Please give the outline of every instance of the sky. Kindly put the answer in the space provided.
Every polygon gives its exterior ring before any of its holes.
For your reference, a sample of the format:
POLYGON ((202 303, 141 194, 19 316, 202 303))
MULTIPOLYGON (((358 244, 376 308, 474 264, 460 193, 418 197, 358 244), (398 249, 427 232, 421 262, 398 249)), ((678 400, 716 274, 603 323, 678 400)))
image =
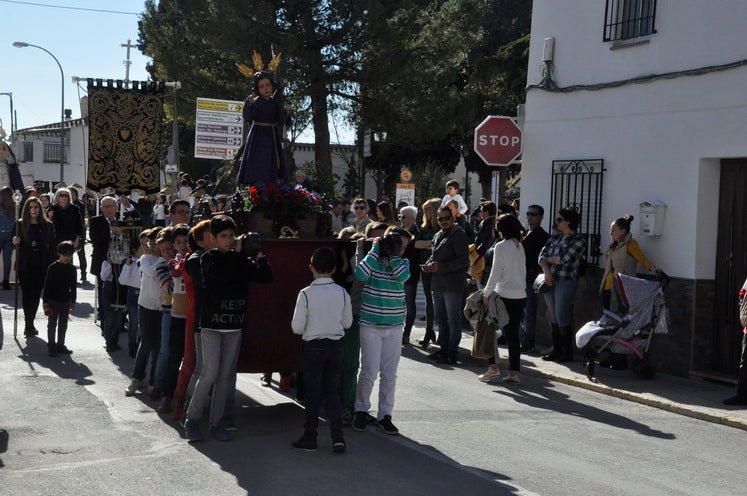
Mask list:
MULTIPOLYGON (((72 119, 81 117, 79 99, 86 94, 86 82, 73 83, 71 78, 125 79, 127 48, 120 46, 129 40, 136 45, 138 36, 138 14, 143 10, 144 0, 0 0, 0 58, 2 62, 0 73, 0 93, 12 93, 13 105, 17 120, 17 129, 21 129, 59 122, 61 117, 61 83, 60 70, 50 55, 35 47, 15 48, 12 43, 18 41, 40 46, 52 53, 58 60, 64 73, 64 107, 72 110, 72 119)), ((130 49, 130 80, 148 80, 146 65, 150 60, 137 49, 130 49)), ((10 98, 0 94, 0 118, 6 133, 10 135, 10 98)), ((354 132, 345 128, 340 142, 352 144, 354 132)), ((301 136, 300 142, 313 142, 313 133, 309 132, 301 136)), ((221 95, 204 95, 209 98, 221 98, 221 95)))

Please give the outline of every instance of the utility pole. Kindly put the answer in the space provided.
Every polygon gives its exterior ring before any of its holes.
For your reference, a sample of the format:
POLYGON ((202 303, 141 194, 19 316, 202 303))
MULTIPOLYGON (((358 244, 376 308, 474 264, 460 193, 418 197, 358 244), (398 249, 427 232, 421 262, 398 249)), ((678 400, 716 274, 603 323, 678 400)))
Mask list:
POLYGON ((135 44, 131 44, 131 40, 129 38, 126 44, 121 44, 120 47, 126 47, 127 50, 126 55, 126 59, 123 63, 126 69, 125 77, 124 81, 126 89, 129 89, 130 85, 129 72, 131 64, 132 66, 132 61, 130 60, 131 48, 139 48, 139 45, 135 44))

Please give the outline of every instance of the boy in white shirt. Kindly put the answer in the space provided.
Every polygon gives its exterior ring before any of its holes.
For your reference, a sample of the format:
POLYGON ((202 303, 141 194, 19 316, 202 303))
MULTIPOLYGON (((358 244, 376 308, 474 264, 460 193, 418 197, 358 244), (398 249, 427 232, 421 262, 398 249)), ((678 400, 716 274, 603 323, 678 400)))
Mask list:
POLYGON ((447 206, 452 201, 456 201, 458 208, 459 212, 463 215, 468 211, 468 207, 465 202, 463 198, 459 193, 459 183, 454 180, 449 180, 446 184, 446 194, 443 198, 441 204, 442 207, 447 206))
POLYGON ((294 333, 302 335, 303 343, 303 369, 306 392, 306 413, 303 437, 291 444, 295 449, 314 452, 317 448, 317 434, 319 411, 323 399, 329 419, 334 453, 345 453, 346 446, 343 436, 340 397, 340 385, 343 351, 342 338, 346 329, 350 327, 353 320, 350 296, 342 287, 334 283, 331 277, 336 267, 336 256, 332 249, 325 247, 316 249, 312 255, 310 269, 314 278, 312 284, 299 292, 291 325, 294 333))

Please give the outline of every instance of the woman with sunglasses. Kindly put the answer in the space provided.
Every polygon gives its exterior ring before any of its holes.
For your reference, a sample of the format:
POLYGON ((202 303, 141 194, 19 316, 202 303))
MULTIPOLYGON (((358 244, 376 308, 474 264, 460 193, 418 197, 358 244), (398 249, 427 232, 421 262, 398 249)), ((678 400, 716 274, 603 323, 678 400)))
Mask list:
POLYGON ((77 250, 80 240, 83 235, 83 224, 81 220, 81 216, 78 210, 78 206, 72 203, 70 191, 66 188, 58 188, 54 195, 53 201, 48 214, 54 225, 55 231, 55 246, 64 241, 71 241, 77 250))
POLYGON ((38 198, 29 197, 24 204, 21 217, 16 228, 16 233, 12 241, 17 250, 18 262, 18 274, 22 292, 22 305, 24 313, 25 323, 24 336, 29 337, 39 334, 34 325, 34 321, 38 308, 48 266, 54 261, 56 254, 54 227, 47 217, 38 198))
POLYGON ((547 306, 551 316, 553 351, 541 358, 547 361, 568 362, 573 360, 573 331, 571 327, 573 320, 572 309, 582 261, 586 253, 587 246, 585 236, 576 232, 580 222, 580 215, 575 209, 560 209, 556 220, 557 232, 550 237, 540 253, 539 262, 544 274, 545 284, 550 288, 544 295, 547 306))

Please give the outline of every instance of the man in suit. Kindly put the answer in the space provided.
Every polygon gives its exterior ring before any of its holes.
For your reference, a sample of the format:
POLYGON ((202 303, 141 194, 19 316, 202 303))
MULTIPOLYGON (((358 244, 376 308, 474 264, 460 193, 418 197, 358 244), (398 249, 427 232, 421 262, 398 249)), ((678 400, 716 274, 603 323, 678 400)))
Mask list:
MULTIPOLYGON (((111 223, 115 220, 117 211, 117 201, 114 197, 108 196, 104 196, 100 203, 100 207, 101 215, 96 216, 91 218, 89 222, 89 233, 91 242, 93 249, 91 259, 90 273, 96 276, 97 284, 98 301, 100 306, 102 300, 102 296, 101 292, 103 283, 100 277, 101 266, 104 260, 106 260, 111 240, 111 223)), ((102 321, 102 329, 104 315, 99 310, 99 316, 102 321)))

